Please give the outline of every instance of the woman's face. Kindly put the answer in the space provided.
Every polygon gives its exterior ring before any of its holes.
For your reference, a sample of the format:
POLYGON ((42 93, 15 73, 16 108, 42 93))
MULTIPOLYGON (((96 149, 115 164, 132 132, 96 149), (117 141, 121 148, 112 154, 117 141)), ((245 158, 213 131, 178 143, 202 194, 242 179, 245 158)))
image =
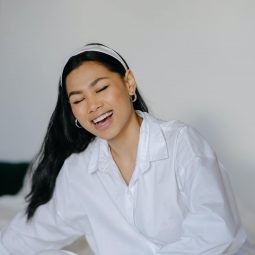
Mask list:
POLYGON ((118 137, 125 133, 125 132, 136 118, 135 117, 136 115, 129 97, 135 93, 136 85, 135 80, 130 70, 126 72, 125 78, 121 78, 119 74, 108 70, 105 66, 95 61, 88 61, 72 71, 66 78, 66 87, 67 93, 73 114, 78 120, 81 126, 94 135, 109 141, 118 137))

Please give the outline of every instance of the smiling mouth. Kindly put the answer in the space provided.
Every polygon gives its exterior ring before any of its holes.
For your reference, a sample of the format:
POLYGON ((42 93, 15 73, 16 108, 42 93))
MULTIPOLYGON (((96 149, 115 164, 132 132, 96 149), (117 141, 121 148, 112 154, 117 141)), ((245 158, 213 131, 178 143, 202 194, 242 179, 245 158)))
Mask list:
POLYGON ((93 124, 97 125, 104 122, 106 120, 110 117, 111 117, 113 113, 114 112, 110 111, 108 112, 107 112, 92 120, 93 124))

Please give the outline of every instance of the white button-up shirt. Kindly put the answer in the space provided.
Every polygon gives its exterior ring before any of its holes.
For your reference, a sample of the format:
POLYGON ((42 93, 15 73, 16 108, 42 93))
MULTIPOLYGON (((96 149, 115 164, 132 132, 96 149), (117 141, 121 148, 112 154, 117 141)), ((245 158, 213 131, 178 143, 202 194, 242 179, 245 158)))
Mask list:
POLYGON ((95 139, 86 150, 78 154, 72 154, 65 162, 58 176, 53 197, 48 203, 39 207, 31 221, 27 223, 24 212, 20 212, 5 230, 1 231, 0 251, 1 255, 32 255, 43 249, 56 249, 68 244, 80 236, 85 235, 94 253, 98 255, 170 255, 205 254, 209 255, 232 254, 245 254, 239 251, 247 239, 241 226, 233 195, 224 169, 217 159, 215 153, 205 140, 193 129, 178 121, 163 122, 146 113, 137 112, 143 119, 140 132, 136 164, 130 183, 126 185, 111 155, 107 142, 99 138, 95 139))

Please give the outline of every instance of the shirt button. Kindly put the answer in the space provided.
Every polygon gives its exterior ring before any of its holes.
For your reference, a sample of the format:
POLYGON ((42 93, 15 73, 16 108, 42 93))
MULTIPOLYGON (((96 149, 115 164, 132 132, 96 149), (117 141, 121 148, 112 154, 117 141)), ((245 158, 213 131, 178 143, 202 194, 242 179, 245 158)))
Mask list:
POLYGON ((130 189, 130 190, 133 195, 135 188, 133 185, 130 189))

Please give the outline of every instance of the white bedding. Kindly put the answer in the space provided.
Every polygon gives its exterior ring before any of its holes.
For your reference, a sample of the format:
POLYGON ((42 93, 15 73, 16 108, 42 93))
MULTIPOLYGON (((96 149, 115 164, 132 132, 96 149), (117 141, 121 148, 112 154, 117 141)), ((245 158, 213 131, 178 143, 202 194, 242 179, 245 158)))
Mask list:
MULTIPOLYGON (((26 179, 23 186, 23 187, 20 192, 16 195, 15 196, 11 195, 0 196, 0 229, 6 225, 13 218, 17 212, 23 208, 24 208, 25 204, 24 198, 27 193, 28 193, 29 189, 28 181, 26 179)), ((67 247, 64 248, 64 249, 72 251, 79 255, 91 255, 93 254, 90 249, 85 239, 86 238, 82 238, 67 247)))

